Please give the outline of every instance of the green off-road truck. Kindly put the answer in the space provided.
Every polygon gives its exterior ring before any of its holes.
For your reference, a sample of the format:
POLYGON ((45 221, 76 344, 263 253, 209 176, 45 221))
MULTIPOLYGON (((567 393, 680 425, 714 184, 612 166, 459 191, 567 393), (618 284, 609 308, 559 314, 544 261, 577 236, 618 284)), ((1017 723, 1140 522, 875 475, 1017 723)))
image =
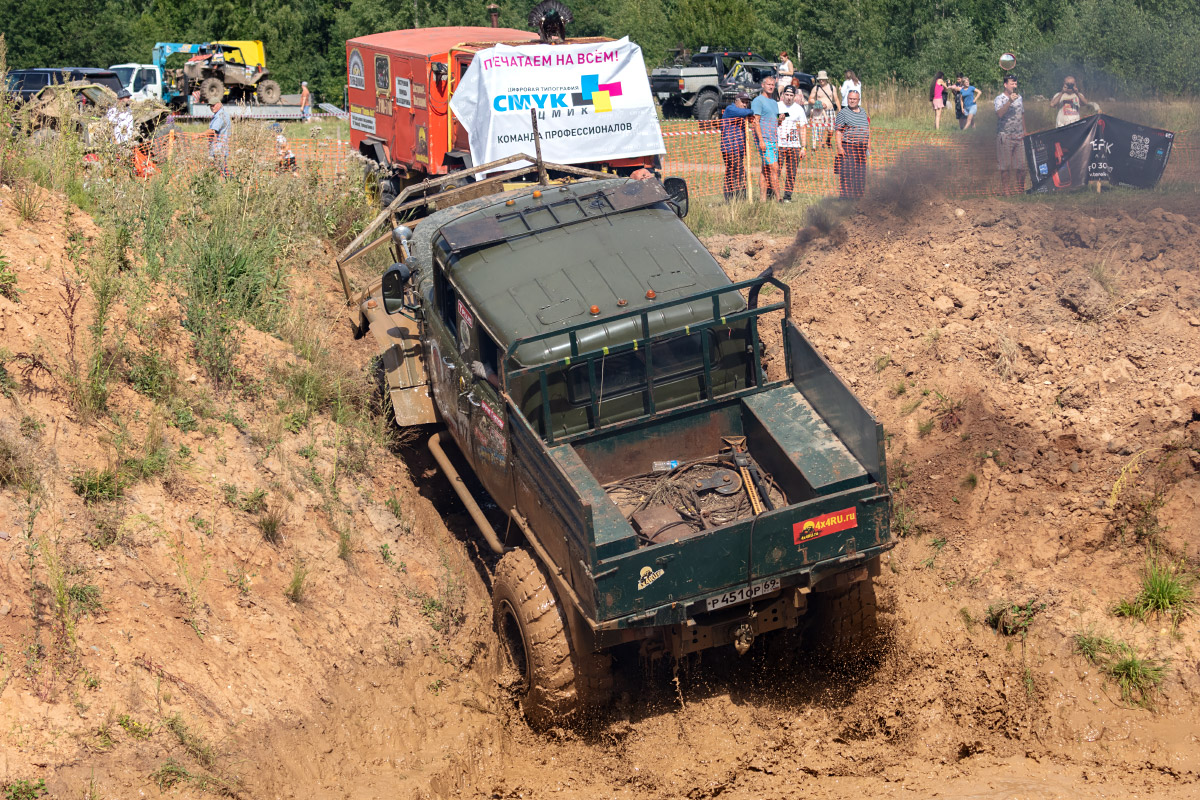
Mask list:
POLYGON ((872 640, 876 624, 873 579, 883 553, 893 547, 882 428, 789 319, 789 287, 770 276, 734 284, 680 218, 687 211, 686 187, 670 191, 656 180, 593 178, 560 185, 526 185, 447 206, 392 234, 397 262, 350 307, 356 335, 372 334, 381 345, 381 377, 400 426, 440 424, 429 446, 498 555, 493 590, 496 629, 511 663, 523 676, 520 705, 533 724, 558 724, 605 702, 614 653, 679 659, 706 649, 731 646, 744 654, 762 635, 813 620, 819 639, 846 652, 872 640), (501 537, 487 520, 441 447, 445 433, 510 521, 501 537), (763 333, 770 329, 779 379, 771 380, 763 366, 763 333))

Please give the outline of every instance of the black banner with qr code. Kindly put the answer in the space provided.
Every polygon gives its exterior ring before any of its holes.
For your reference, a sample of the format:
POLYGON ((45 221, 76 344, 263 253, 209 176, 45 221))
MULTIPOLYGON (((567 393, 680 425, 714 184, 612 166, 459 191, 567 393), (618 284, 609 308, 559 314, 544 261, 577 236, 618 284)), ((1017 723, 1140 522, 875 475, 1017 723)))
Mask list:
POLYGON ((1159 181, 1166 166, 1175 137, 1172 132, 1133 123, 1102 114, 1088 117, 1063 127, 1030 134, 1025 137, 1025 153, 1031 181, 1030 192, 1043 192, 1082 187, 1090 182, 1102 181, 1117 185, 1152 189, 1159 181))

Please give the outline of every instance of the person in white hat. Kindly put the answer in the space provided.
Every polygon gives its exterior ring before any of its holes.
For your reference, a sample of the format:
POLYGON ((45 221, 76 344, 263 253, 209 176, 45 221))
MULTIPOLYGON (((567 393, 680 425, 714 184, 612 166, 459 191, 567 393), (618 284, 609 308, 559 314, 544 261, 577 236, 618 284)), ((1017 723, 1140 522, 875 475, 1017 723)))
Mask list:
POLYGON ((311 115, 311 95, 306 81, 302 81, 301 85, 300 102, 302 117, 304 122, 310 121, 311 115))
POLYGON ((828 148, 832 146, 832 134, 837 113, 841 108, 837 90, 831 85, 826 70, 820 70, 817 74, 817 81, 810 93, 808 100, 812 108, 812 115, 811 119, 813 140, 812 145, 813 150, 820 146, 820 138, 823 131, 826 138, 825 144, 828 148))

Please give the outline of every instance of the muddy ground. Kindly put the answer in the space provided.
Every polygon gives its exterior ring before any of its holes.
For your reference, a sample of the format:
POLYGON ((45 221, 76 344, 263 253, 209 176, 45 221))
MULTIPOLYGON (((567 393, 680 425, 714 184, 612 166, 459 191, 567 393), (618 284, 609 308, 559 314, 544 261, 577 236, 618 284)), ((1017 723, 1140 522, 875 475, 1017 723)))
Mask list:
MULTIPOLYGON (((1186 566, 1200 547, 1200 271, 1200 207, 1190 198, 1138 194, 1127 205, 946 200, 905 191, 854 209, 825 206, 801 237, 713 236, 705 242, 736 280, 773 266, 793 289, 792 317, 881 419, 889 436, 889 471, 904 536, 877 579, 888 646, 877 664, 852 670, 811 657, 794 640, 763 641, 744 659, 716 653, 673 676, 622 669, 615 708, 589 730, 533 733, 500 684, 487 590, 492 562, 471 539, 469 521, 419 447, 369 449, 362 471, 338 470, 337 431, 325 416, 292 432, 274 395, 232 397, 198 376, 174 301, 166 297, 125 304, 117 314, 131 352, 153 346, 169 356, 193 405, 214 410, 193 430, 164 427, 172 449, 188 448, 168 474, 137 483, 117 502, 84 504, 69 479, 114 459, 114 423, 81 419, 52 374, 9 368, 17 387, 0 402, 0 427, 39 467, 45 489, 33 503, 10 485, 0 489, 0 784, 44 778, 54 797, 498 797, 948 797, 955 798, 1196 797, 1200 792, 1198 617, 1117 619, 1113 605, 1137 594, 1148 553, 1186 566), (1110 636, 1167 665, 1160 689, 1140 707, 1073 649, 1080 631, 1110 636), (65 635, 54 607, 55 562, 68 583, 96 586, 101 600, 65 635), (268 544, 242 498, 260 487, 283 512, 283 540, 268 544), (987 609, 1014 605, 1030 610, 1014 636, 988 626, 987 609), (301 602, 283 596, 300 562, 309 570, 301 602), (353 544, 338 557, 343 531, 353 544)), ((39 223, 23 223, 0 201, 0 245, 24 290, 19 303, 0 297, 0 347, 62 365, 68 357, 60 278, 70 244, 61 221, 68 218, 92 241, 101 233, 58 197, 39 223)), ((365 365, 370 350, 340 334, 336 283, 325 260, 297 266, 297 292, 344 361, 365 365)), ((153 401, 118 381, 110 406, 140 442, 155 411, 153 401)), ((299 358, 277 340, 248 330, 257 348, 243 368, 266 378, 273 364, 299 358)))

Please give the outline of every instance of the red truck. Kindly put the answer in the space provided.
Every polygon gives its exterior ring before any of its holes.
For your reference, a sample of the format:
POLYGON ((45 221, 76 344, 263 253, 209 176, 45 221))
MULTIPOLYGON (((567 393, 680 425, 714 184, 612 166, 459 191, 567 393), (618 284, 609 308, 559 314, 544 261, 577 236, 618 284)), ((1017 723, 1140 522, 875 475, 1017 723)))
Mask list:
MULTIPOLYGON (((354 38, 346 42, 348 96, 352 147, 366 159, 379 165, 376 171, 381 202, 386 205, 409 183, 473 166, 467 133, 450 111, 450 100, 476 53, 501 43, 515 46, 539 42, 536 34, 516 29, 484 27, 444 27, 392 31, 354 38)), ((580 166, 627 175, 642 167, 657 169, 657 156, 648 156, 580 166)), ((572 43, 610 41, 604 38, 568 39, 572 43)))

